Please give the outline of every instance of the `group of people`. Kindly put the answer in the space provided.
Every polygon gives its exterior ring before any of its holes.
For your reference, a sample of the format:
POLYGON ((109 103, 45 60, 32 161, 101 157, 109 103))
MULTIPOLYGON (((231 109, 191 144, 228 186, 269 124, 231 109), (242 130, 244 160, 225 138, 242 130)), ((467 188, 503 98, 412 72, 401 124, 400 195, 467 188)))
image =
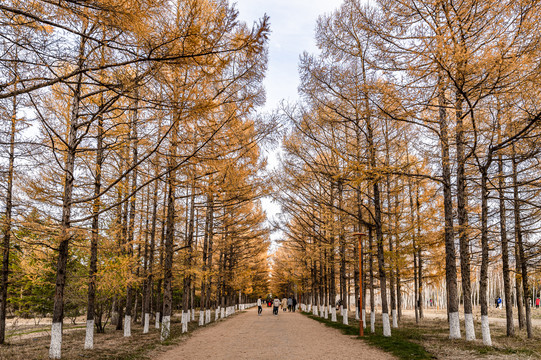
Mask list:
MULTIPOLYGON (((276 317, 279 312, 279 308, 281 307, 283 311, 296 312, 297 301, 294 296, 290 296, 289 298, 285 298, 285 297, 281 300, 277 297, 272 300, 273 309, 273 313, 276 317)), ((262 316, 262 307, 263 301, 260 295, 257 301, 258 311, 258 316, 262 316)))

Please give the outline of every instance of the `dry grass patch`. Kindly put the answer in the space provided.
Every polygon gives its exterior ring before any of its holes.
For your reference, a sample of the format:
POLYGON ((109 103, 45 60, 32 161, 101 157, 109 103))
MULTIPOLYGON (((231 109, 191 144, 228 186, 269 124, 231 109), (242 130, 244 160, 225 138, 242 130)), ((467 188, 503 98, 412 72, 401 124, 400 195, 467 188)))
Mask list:
POLYGON ((405 318, 402 322, 401 327, 418 331, 420 335, 418 341, 431 353, 439 359, 524 359, 541 358, 541 339, 538 335, 533 339, 527 339, 525 331, 519 331, 515 337, 506 337, 506 329, 498 325, 491 325, 491 334, 493 346, 489 347, 483 345, 482 340, 481 327, 479 323, 476 324, 476 334, 477 340, 469 342, 464 340, 452 340, 448 339, 448 325, 445 320, 435 319, 424 319, 417 325, 413 319, 405 318))
MULTIPOLYGON (((152 325, 148 334, 143 334, 143 327, 139 324, 132 324, 132 336, 128 338, 123 337, 123 331, 116 331, 113 326, 109 326, 104 334, 95 333, 94 338, 95 348, 91 350, 84 350, 85 329, 78 329, 65 332, 63 336, 62 359, 125 360, 150 359, 158 353, 166 350, 172 346, 178 344, 195 330, 199 328, 197 319, 189 323, 189 333, 181 334, 180 316, 176 316, 171 319, 171 338, 163 344, 160 340, 160 331, 152 325)), ((20 341, 13 341, 0 347, 0 360, 48 360, 48 355, 50 338, 48 331, 41 336, 20 341)), ((212 322, 209 326, 216 323, 212 322)))

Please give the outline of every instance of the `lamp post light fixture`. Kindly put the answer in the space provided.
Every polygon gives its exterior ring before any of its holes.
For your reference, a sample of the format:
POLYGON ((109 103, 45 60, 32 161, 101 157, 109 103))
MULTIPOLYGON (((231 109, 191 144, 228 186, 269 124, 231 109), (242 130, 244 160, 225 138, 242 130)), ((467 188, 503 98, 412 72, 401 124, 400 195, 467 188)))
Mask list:
POLYGON ((359 238, 359 274, 359 284, 360 288, 359 295, 359 304, 360 320, 359 324, 360 332, 359 334, 362 338, 364 335, 364 329, 363 325, 364 321, 364 315, 362 311, 363 291, 363 285, 362 280, 363 276, 362 251, 362 236, 366 236, 366 234, 364 233, 353 233, 354 236, 358 236, 359 238))

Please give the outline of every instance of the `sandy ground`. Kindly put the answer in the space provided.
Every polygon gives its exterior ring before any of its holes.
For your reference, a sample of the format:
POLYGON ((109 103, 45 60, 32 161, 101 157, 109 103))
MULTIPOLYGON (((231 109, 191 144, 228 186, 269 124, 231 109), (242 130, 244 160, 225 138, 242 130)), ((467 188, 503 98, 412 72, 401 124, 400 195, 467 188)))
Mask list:
POLYGON ((257 316, 257 308, 253 308, 245 312, 216 325, 196 332, 179 346, 160 355, 157 360, 212 359, 323 359, 368 359, 372 360, 389 359, 394 359, 391 355, 369 346, 360 340, 344 335, 339 331, 326 326, 298 313, 280 312, 279 316, 273 316, 271 310, 265 307, 262 316, 257 316))

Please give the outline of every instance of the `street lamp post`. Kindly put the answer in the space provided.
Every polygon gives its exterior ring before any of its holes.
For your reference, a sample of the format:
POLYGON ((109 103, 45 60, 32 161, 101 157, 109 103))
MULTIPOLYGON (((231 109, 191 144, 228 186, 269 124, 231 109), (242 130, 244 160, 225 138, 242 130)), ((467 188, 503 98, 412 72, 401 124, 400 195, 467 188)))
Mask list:
POLYGON ((356 233, 352 234, 355 235, 359 236, 359 271, 359 284, 360 288, 359 295, 360 295, 359 300, 359 304, 360 320, 359 324, 360 332, 359 334, 362 338, 364 335, 364 329, 363 325, 364 321, 364 315, 362 311, 363 291, 363 284, 362 280, 363 276, 362 251, 362 236, 366 236, 366 234, 362 233, 356 233))

